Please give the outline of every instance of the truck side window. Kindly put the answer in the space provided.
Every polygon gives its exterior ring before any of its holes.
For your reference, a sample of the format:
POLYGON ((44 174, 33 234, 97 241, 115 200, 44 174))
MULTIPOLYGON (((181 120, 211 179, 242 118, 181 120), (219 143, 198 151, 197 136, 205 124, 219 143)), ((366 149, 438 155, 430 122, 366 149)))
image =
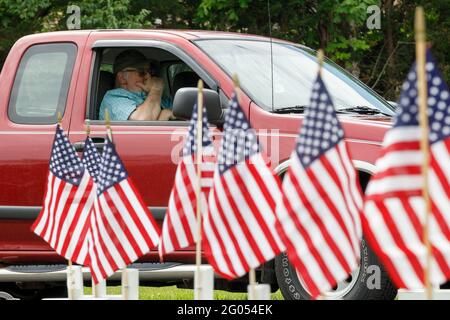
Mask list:
POLYGON ((77 51, 76 45, 71 43, 55 43, 51 44, 45 44, 35 45, 28 48, 21 60, 15 79, 9 103, 8 113, 11 121, 22 124, 52 124, 57 122, 58 112, 64 114, 69 87, 77 51))
POLYGON ((182 62, 178 62, 170 65, 167 69, 168 82, 170 86, 171 95, 174 97, 177 90, 183 87, 197 87, 198 83, 199 77, 189 66, 182 62))
MULTIPOLYGON (((193 66, 189 64, 180 58, 176 50, 172 51, 156 47, 102 47, 95 48, 94 63, 94 68, 92 72, 92 82, 89 109, 86 117, 92 120, 102 120, 104 115, 100 116, 101 107, 105 96, 109 91, 117 89, 120 87, 117 81, 117 73, 114 73, 114 64, 118 56, 123 52, 130 49, 137 50, 144 55, 146 59, 152 62, 152 67, 149 71, 155 76, 162 79, 164 83, 164 87, 161 102, 162 109, 171 109, 176 91, 181 88, 188 87, 197 87, 200 77, 197 72, 199 71, 192 62, 193 66)), ((142 121, 128 121, 123 123, 130 125, 157 125, 156 123, 146 124, 142 122, 147 120, 142 121)), ((179 122, 181 121, 188 122, 180 118, 175 120, 179 122)), ((167 123, 161 121, 162 125, 167 125, 167 123)), ((204 88, 209 88, 205 82, 204 88)), ((104 103, 103 109, 108 104, 104 103)), ((123 121, 113 119, 111 121, 123 121)), ((140 106, 142 102, 138 101, 140 106)), ((118 95, 117 91, 114 96, 118 95)))

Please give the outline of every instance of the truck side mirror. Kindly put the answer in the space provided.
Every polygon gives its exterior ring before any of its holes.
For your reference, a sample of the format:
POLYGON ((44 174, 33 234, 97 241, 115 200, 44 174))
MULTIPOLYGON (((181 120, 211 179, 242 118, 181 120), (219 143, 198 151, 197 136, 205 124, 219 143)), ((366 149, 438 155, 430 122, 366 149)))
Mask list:
MULTIPOLYGON (((175 117, 188 120, 191 119, 193 107, 197 100, 198 91, 197 88, 189 88, 180 88, 176 93, 174 98, 172 111, 175 117)), ((208 121, 213 124, 219 125, 223 124, 223 111, 221 107, 220 101, 219 94, 213 90, 207 89, 203 89, 203 94, 204 106, 207 111, 208 121)))

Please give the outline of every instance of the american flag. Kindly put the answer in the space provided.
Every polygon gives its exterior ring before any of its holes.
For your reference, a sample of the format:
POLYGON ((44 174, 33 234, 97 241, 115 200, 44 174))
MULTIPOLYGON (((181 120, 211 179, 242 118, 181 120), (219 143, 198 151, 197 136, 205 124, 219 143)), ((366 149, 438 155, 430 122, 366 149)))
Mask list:
MULTIPOLYGON (((94 182, 94 188, 96 193, 97 185, 99 181, 99 177, 101 168, 101 156, 98 152, 91 138, 88 136, 85 141, 83 154, 82 158, 82 162, 87 170, 94 182)), ((93 203, 92 205, 91 212, 87 220, 83 227, 79 232, 78 238, 80 239, 81 245, 77 245, 76 249, 74 252, 74 256, 77 257, 78 261, 83 261, 83 265, 89 265, 89 246, 91 239, 91 231, 90 227, 91 215, 94 209, 93 203)))
POLYGON ((59 254, 68 260, 81 264, 85 263, 85 259, 78 255, 82 241, 81 236, 81 232, 83 228, 87 223, 90 211, 94 202, 95 196, 94 184, 78 155, 61 128, 57 124, 55 136, 52 148, 47 181, 47 185, 44 198, 44 206, 37 219, 32 226, 32 231, 49 243, 52 248, 59 254))
POLYGON ((205 255, 217 273, 228 279, 244 276, 248 271, 273 258, 285 249, 275 229, 275 200, 280 194, 280 182, 263 159, 255 132, 251 127, 239 104, 235 94, 227 111, 224 127, 224 136, 221 142, 218 164, 215 169, 212 188, 209 195, 209 206, 208 211, 203 220, 203 234, 205 255))
POLYGON ((157 246, 159 238, 159 229, 150 212, 145 205, 129 176, 117 152, 114 144, 106 137, 101 163, 101 167, 97 190, 97 197, 94 203, 94 211, 91 217, 92 244, 89 251, 91 273, 95 284, 111 275, 116 271, 125 267, 147 253, 153 247, 157 246))
MULTIPOLYGON (((418 120, 418 97, 416 68, 415 63, 406 77, 392 128, 386 133, 380 158, 376 162, 377 171, 368 184, 365 200, 363 222, 364 231, 369 242, 383 263, 398 288, 419 289, 424 287, 427 249, 423 241, 423 226, 425 219, 425 208, 422 192, 423 181, 422 170, 423 154, 420 149, 421 130, 418 120)), ((432 254, 430 279, 431 285, 438 285, 450 277, 450 93, 430 53, 427 50, 426 67, 428 94, 428 105, 430 156, 429 189, 431 205, 429 236, 432 247, 432 254)))
MULTIPOLYGON (((159 248, 160 257, 171 252, 193 245, 197 240, 197 204, 196 200, 197 182, 197 126, 198 116, 197 105, 195 105, 190 123, 190 126, 185 145, 183 149, 183 156, 179 164, 176 172, 174 185, 170 196, 168 209, 163 224, 159 248)), ((212 183, 212 178, 214 171, 214 149, 209 134, 206 108, 203 108, 202 127, 202 147, 203 151, 201 171, 201 190, 202 211, 207 210, 207 196, 212 183)))
POLYGON ((355 170, 350 159, 348 148, 344 139, 344 132, 339 122, 329 94, 319 74, 313 88, 310 107, 306 111, 297 142, 290 159, 290 167, 284 178, 282 187, 283 193, 277 204, 278 223, 277 228, 286 246, 289 258, 298 271, 306 286, 306 290, 315 298, 320 294, 328 291, 341 281, 345 280, 352 271, 356 269, 360 261, 360 241, 362 234, 360 217, 362 205, 362 195, 355 170))

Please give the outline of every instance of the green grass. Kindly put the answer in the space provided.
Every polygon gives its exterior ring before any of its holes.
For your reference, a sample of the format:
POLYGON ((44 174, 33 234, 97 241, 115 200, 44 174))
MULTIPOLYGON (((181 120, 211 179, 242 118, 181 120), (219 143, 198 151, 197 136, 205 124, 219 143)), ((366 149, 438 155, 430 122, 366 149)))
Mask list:
MULTIPOLYGON (((180 289, 175 286, 167 286, 165 287, 140 287, 139 294, 140 300, 193 300, 194 294, 192 289, 180 289)), ((247 300, 247 293, 236 293, 218 290, 214 290, 214 300, 247 300)), ((121 286, 107 286, 107 294, 112 295, 121 295, 121 286)), ((271 300, 282 300, 283 298, 281 293, 279 290, 276 292, 271 294, 271 300)), ((87 295, 91 294, 92 292, 90 287, 85 287, 84 292, 87 295)))

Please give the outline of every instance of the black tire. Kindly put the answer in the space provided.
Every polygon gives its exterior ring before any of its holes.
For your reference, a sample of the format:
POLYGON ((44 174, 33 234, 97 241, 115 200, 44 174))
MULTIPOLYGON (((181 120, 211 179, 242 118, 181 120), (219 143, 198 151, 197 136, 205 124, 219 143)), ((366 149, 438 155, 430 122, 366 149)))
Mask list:
POLYGON ((3 300, 18 300, 18 299, 9 293, 4 291, 0 291, 0 301, 3 300))
POLYGON ((14 283, 0 283, 0 300, 10 300, 8 299, 31 301, 35 301, 40 300, 44 298, 60 298, 67 297, 67 287, 61 284, 66 284, 64 283, 52 286, 45 286, 45 284, 39 285, 40 288, 30 289, 25 289, 20 287, 14 283))
MULTIPOLYGON (((332 293, 325 298, 329 299, 360 300, 393 300, 397 294, 397 290, 390 280, 388 275, 381 265, 376 256, 363 239, 361 253, 361 266, 355 276, 356 280, 351 277, 348 279, 348 284, 346 288, 332 293)), ((289 261, 286 252, 275 258, 275 270, 278 284, 284 298, 288 300, 307 300, 311 299, 310 294, 306 291, 302 285, 295 269, 289 261)))

